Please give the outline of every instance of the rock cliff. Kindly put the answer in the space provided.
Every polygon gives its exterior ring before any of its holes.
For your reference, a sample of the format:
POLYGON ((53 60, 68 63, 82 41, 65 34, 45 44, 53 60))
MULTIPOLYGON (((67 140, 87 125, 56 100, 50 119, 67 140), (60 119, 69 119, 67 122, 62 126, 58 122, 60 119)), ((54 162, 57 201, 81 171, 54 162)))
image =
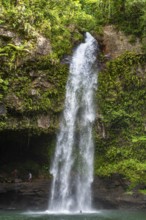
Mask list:
MULTIPOLYGON (((2 147, 0 147, 1 182, 0 187, 0 208, 35 209, 46 209, 48 204, 48 197, 50 185, 50 176, 47 180, 43 179, 28 183, 23 180, 23 176, 31 170, 34 176, 45 175, 49 165, 54 150, 56 134, 58 128, 60 115, 63 107, 65 92, 65 87, 68 71, 68 65, 63 62, 53 63, 53 59, 50 59, 52 49, 50 41, 45 37, 35 31, 33 39, 26 40, 16 32, 0 26, 0 44, 4 49, 0 51, 1 57, 0 88, 2 91, 2 97, 0 94, 0 140, 2 147), (19 176, 22 182, 18 183, 9 183, 9 177, 14 168, 17 168, 20 172, 19 176)), ((121 32, 116 30, 113 26, 105 26, 103 30, 102 44, 101 71, 99 74, 99 89, 97 93, 96 101, 98 106, 97 118, 94 129, 95 133, 95 180, 93 184, 94 199, 94 204, 96 208, 145 208, 145 196, 138 192, 139 188, 129 193, 125 193, 129 188, 129 183, 123 181, 125 175, 132 175, 133 167, 133 161, 120 170, 118 166, 123 154, 128 158, 131 151, 136 151, 139 146, 131 144, 131 134, 134 136, 139 132, 142 136, 145 124, 145 110, 142 112, 132 112, 130 102, 137 103, 146 95, 142 92, 136 100, 131 101, 133 99, 132 92, 136 87, 136 94, 144 88, 146 66, 142 61, 143 57, 136 59, 142 53, 139 39, 134 43, 130 43, 130 38, 126 36, 121 32), (112 172, 116 173, 121 172, 122 177, 116 179, 112 176, 112 172), (129 136, 125 134, 129 128, 133 131, 129 136), (129 144, 132 149, 130 152, 126 151, 129 144), (131 173, 124 173, 125 169, 131 171, 131 173), (115 162, 115 157, 119 158, 119 161, 115 162), (139 125, 139 130, 135 130, 139 125), (96 176, 104 176, 103 178, 96 176), (121 108, 125 106, 124 110, 121 108)), ((138 107, 133 107, 133 109, 142 109, 145 103, 139 103, 138 107)), ((138 173, 137 178, 142 174, 138 173)), ((145 189, 144 185, 141 186, 145 189)))

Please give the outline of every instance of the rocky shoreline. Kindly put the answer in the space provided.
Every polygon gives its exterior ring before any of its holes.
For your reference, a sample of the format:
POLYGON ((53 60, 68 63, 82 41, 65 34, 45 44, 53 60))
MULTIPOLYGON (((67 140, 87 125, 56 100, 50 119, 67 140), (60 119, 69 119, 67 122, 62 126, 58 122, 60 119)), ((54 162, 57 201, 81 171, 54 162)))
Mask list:
MULTIPOLYGON (((29 182, 4 183, 0 183, 0 210, 36 210, 34 211, 41 210, 46 210, 48 206, 48 200, 50 192, 49 192, 51 181, 47 179, 36 179, 35 181, 29 182)), ((125 188, 126 184, 121 182, 121 180, 108 178, 105 179, 96 177, 93 184, 93 205, 95 209, 122 209, 141 210, 146 208, 146 195, 144 195, 135 190, 131 192, 126 192, 125 188)))
POLYGON ((93 184, 93 205, 94 203, 96 209, 124 209, 137 210, 141 210, 146 208, 146 195, 143 194, 139 192, 139 190, 140 186, 134 188, 133 190, 129 191, 128 186, 129 188, 129 182, 126 181, 118 177, 107 178, 100 178, 96 177, 93 184))
POLYGON ((19 210, 30 210, 28 209, 35 210, 43 210, 47 209, 48 204, 49 192, 48 193, 49 189, 50 181, 48 180, 36 180, 32 182, 26 182, 6 183, 0 183, 0 209, 19 210))

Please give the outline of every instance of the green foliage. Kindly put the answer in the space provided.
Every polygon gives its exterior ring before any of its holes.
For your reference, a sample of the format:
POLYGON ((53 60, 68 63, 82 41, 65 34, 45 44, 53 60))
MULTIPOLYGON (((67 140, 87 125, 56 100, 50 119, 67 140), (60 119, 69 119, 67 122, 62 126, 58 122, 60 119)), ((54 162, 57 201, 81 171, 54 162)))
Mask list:
POLYGON ((139 190, 140 193, 144 195, 146 195, 146 189, 143 189, 139 190))
MULTIPOLYGON (((0 7, 0 25, 5 30, 11 30, 22 43, 15 45, 14 40, 10 38, 6 39, 0 35, 0 103, 4 104, 7 110, 7 115, 2 117, 0 124, 0 130, 8 129, 17 130, 22 129, 27 129, 37 133, 41 132, 41 129, 37 129, 37 117, 41 114, 49 114, 51 118, 50 121, 49 133, 55 130, 58 124, 58 116, 63 107, 65 92, 65 87, 68 71, 68 67, 60 62, 64 55, 71 53, 73 48, 82 40, 84 32, 88 31, 95 35, 102 33, 102 27, 107 24, 114 24, 117 28, 122 30, 127 34, 132 34, 134 40, 136 36, 142 40, 144 53, 146 49, 146 0, 59 0, 35 0, 31 1, 27 0, 12 1, 8 0, 2 0, 0 7), (52 53, 47 56, 37 56, 30 54, 32 47, 35 47, 38 34, 42 35, 49 39, 52 47, 52 53)), ((146 76, 144 72, 146 57, 142 55, 138 55, 131 53, 126 53, 112 61, 107 63, 106 70, 99 74, 99 87, 97 96, 99 112, 102 116, 100 119, 100 125, 105 129, 105 138, 100 137, 99 132, 95 131, 96 143, 95 173, 99 175, 111 175, 114 173, 119 173, 130 180, 134 184, 146 181, 146 166, 145 162, 146 158, 145 132, 146 114, 146 93, 145 88, 146 80, 146 76)), ((49 154, 53 153, 50 150, 49 154)))
POLYGON ((146 140, 146 136, 142 136, 138 137, 134 137, 132 138, 132 142, 135 142, 133 143, 138 142, 142 142, 140 141, 144 142, 143 141, 145 142, 146 140))
POLYGON ((93 15, 96 20, 96 24, 99 26, 100 25, 109 24, 113 24, 117 26, 117 28, 123 30, 125 33, 133 35, 133 36, 142 38, 145 36, 146 32, 145 26, 146 22, 145 23, 146 15, 145 17, 146 11, 146 0, 115 0, 99 0, 95 1, 85 0, 87 1, 83 0, 81 1, 83 9, 88 13, 93 15))
POLYGON ((5 71, 7 67, 7 71, 14 69, 16 69, 17 65, 19 65, 21 59, 25 57, 29 52, 28 46, 27 48, 25 44, 24 45, 22 44, 21 46, 17 46, 13 44, 8 44, 2 48, 0 48, 0 50, 1 64, 2 62, 4 67, 4 71, 5 71))
POLYGON ((18 3, 9 3, 5 1, 3 2, 2 13, 0 16, 0 18, 3 22, 3 24, 8 25, 15 30, 20 34, 26 38, 36 38, 36 31, 40 32, 44 35, 50 39, 53 48, 53 52, 56 54, 56 58, 60 58, 65 53, 70 53, 74 43, 78 42, 82 37, 80 32, 94 30, 96 27, 96 21, 93 15, 85 12, 87 11, 82 10, 82 5, 79 0, 77 1, 72 0, 68 1, 67 0, 61 1, 57 1, 53 0, 49 1, 35 0, 30 2, 26 0, 24 1, 18 1, 18 3))
POLYGON ((8 89, 8 85, 9 83, 7 79, 5 79, 5 80, 1 78, 1 75, 0 78, 0 103, 2 101, 3 97, 6 93, 8 89))
POLYGON ((98 175, 105 176, 110 176, 111 174, 116 173, 120 174, 128 179, 131 183, 131 187, 135 187, 134 186, 141 183, 145 183, 146 179, 146 174, 145 176, 146 168, 146 163, 142 163, 139 161, 135 159, 129 158, 116 163, 108 164, 110 163, 105 163, 104 166, 100 167, 98 170, 98 175))
POLYGON ((107 65, 106 70, 99 74, 99 86, 97 95, 98 99, 99 112, 102 116, 101 120, 105 130, 105 140, 98 136, 96 144, 96 151, 97 159, 95 163, 96 169, 96 173, 100 175, 111 175, 114 173, 119 173, 127 178, 134 184, 146 181, 146 166, 145 162, 146 158, 145 130, 146 114, 146 93, 145 88, 146 80, 146 76, 144 71, 145 67, 145 55, 137 55, 133 53, 126 52, 126 53, 122 55, 113 61, 108 62, 107 65))
POLYGON ((22 113, 27 115, 37 113, 46 113, 50 110, 54 112, 60 111, 63 107, 63 103, 65 92, 65 88, 67 77, 68 69, 66 65, 60 64, 51 64, 48 59, 44 57, 37 62, 33 68, 33 63, 29 63, 22 71, 21 67, 14 71, 12 75, 10 75, 9 80, 10 87, 7 95, 10 96, 10 101, 8 97, 6 100, 6 104, 9 109, 13 108, 17 112, 22 113), (35 71, 36 73, 35 79, 29 75, 29 71, 31 72, 35 71))
POLYGON ((123 16, 119 16, 119 14, 115 15, 115 19, 117 16, 120 20, 119 19, 119 23, 121 26, 122 30, 123 30, 128 34, 132 34, 139 37, 142 37, 144 31, 143 26, 143 15, 146 10, 145 3, 146 5, 146 2, 142 2, 136 1, 138 2, 133 2, 132 4, 128 3, 130 4, 125 5, 125 9, 124 14, 122 10, 120 14, 123 16))
POLYGON ((102 26, 106 24, 115 24, 119 28, 120 28, 128 34, 140 37, 144 42, 146 30, 145 28, 146 8, 146 0, 140 1, 116 0, 96 0, 81 0, 73 1, 75 0, 54 1, 56 0, 46 1, 38 0, 30 1, 26 0, 22 1, 2 1, 0 20, 2 24, 8 26, 18 32, 21 36, 25 36, 25 38, 33 38, 35 39, 37 32, 41 32, 44 35, 50 39, 53 48, 53 52, 56 56, 56 59, 60 58, 66 53, 70 53, 73 46, 75 44, 82 39, 81 33, 87 31, 98 34, 102 32, 102 26))

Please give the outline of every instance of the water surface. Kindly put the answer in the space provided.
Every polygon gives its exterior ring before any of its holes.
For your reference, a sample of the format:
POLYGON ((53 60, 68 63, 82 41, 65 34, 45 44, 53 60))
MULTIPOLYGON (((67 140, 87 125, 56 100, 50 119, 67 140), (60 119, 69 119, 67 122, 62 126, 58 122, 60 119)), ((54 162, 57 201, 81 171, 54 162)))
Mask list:
POLYGON ((0 212, 0 220, 146 220, 146 211, 136 211, 112 210, 108 211, 104 210, 105 211, 101 211, 94 213, 89 213, 91 214, 86 213, 76 214, 50 214, 46 212, 14 212, 10 211, 8 212, 4 211, 0 212))

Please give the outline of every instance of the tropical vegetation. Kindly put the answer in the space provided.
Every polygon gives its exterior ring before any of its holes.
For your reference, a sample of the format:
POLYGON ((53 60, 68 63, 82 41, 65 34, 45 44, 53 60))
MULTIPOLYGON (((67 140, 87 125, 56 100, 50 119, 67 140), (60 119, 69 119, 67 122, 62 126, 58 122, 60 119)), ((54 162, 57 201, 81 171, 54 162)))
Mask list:
MULTIPOLYGON (((8 154, 14 150, 9 147, 10 141, 20 135, 24 141, 28 137, 27 146, 33 156, 25 159, 26 167, 30 163, 34 170, 42 168, 36 166, 39 160, 37 155, 41 155, 41 166, 44 170, 48 165, 55 144, 54 139, 54 135, 58 127, 59 117, 63 107, 65 92, 65 87, 68 71, 68 66, 62 62, 65 57, 71 55, 74 48, 83 40, 83 36, 85 32, 90 32, 93 36, 102 41, 103 29, 105 25, 113 25, 115 29, 122 31, 127 35, 131 35, 131 44, 138 38, 142 46, 141 54, 127 52, 116 58, 107 62, 104 59, 104 53, 101 45, 101 51, 100 62, 104 63, 104 67, 99 74, 99 84, 95 102, 98 104, 98 117, 94 127, 95 145, 95 174, 101 176, 110 176, 118 174, 130 181, 132 186, 142 183, 146 185, 146 79, 146 0, 36 0, 0 0, 0 127, 1 141, 3 145, 7 145, 8 154), (33 53, 37 45, 38 36, 42 36, 50 42, 50 53, 43 55, 33 53), (38 128, 37 123, 41 115, 47 116, 49 114, 50 120, 50 125, 45 131, 41 128, 38 128), (42 138, 43 150, 40 143, 38 148, 31 144, 30 138, 36 143, 38 143, 38 137, 42 138), (11 139, 6 143, 5 139, 6 134, 10 134, 11 139), (99 127, 103 127, 105 134, 103 137, 99 127), (46 144, 48 141, 46 134, 49 137, 50 145, 46 144), (33 146, 31 151, 29 145, 33 146), (48 154, 47 158, 43 154, 48 154)), ((24 146, 20 140, 15 150, 18 150, 19 146, 24 146)), ((1 151, 3 156, 5 151, 3 147, 1 151)), ((3 165, 4 159, 0 164, 3 165)), ((15 140, 12 146, 16 144, 15 140)))

